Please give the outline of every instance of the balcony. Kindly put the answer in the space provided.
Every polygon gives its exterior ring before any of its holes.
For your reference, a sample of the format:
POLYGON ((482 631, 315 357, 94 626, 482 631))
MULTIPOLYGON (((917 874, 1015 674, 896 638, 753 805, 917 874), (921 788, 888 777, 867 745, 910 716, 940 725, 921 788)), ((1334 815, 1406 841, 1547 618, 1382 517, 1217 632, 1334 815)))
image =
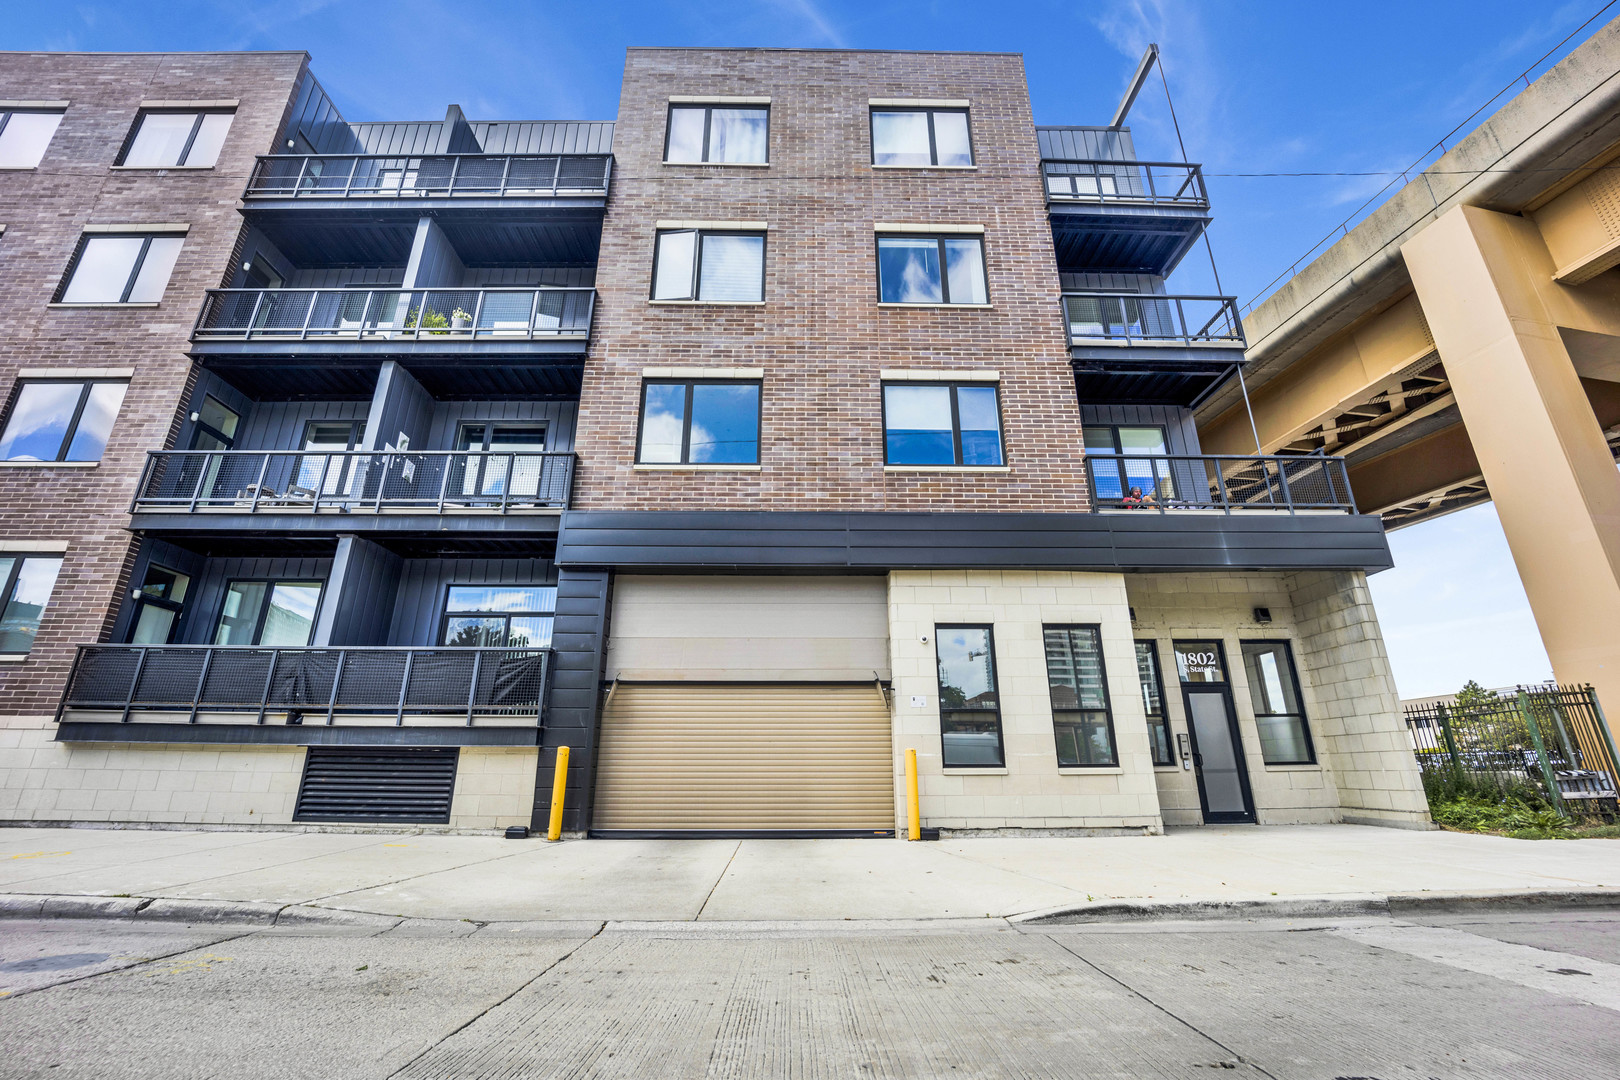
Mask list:
POLYGON ((457 204, 512 205, 519 202, 535 205, 558 201, 606 200, 611 176, 613 156, 605 154, 520 155, 446 154, 438 155, 260 155, 242 198, 252 204, 286 202, 307 205, 333 201, 349 205, 375 203, 387 206, 457 204))
POLYGON ((568 508, 577 455, 571 453, 479 451, 424 452, 187 451, 149 453, 130 508, 133 528, 144 533, 250 530, 308 535, 344 532, 461 531, 555 531, 557 514, 568 508))
POLYGON ((1234 297, 1099 292, 1065 293, 1061 298, 1065 330, 1082 400, 1098 403, 1191 405, 1231 374, 1234 365, 1243 363, 1245 340, 1234 297))
POLYGON ((1041 162, 1059 269, 1167 276, 1187 253, 1209 222, 1209 199, 1199 164, 1092 158, 1049 158, 1041 162))
POLYGON ((191 354, 253 394, 272 393, 293 376, 315 397, 345 392, 349 384, 339 373, 357 368, 373 370, 385 360, 397 360, 411 367, 437 397, 478 396, 515 390, 533 394, 572 394, 578 390, 578 373, 544 369, 577 368, 584 361, 594 309, 594 288, 398 289, 353 287, 334 289, 209 289, 191 335, 191 354), (491 365, 506 365, 501 372, 489 372, 491 365))
POLYGON ((76 732, 76 737, 108 737, 109 727, 136 741, 162 738, 163 731, 138 732, 147 725, 235 726, 237 737, 228 741, 308 743, 331 741, 318 729, 336 726, 529 729, 486 738, 452 736, 448 742, 492 741, 532 745, 541 720, 551 662, 550 648, 315 647, 80 645, 58 711, 57 722, 104 730, 76 732))
POLYGON ((1227 514, 1250 511, 1277 514, 1331 513, 1355 515, 1356 511, 1343 458, 1319 456, 1175 456, 1087 454, 1085 462, 1093 512, 1154 512, 1162 515, 1213 511, 1227 514))

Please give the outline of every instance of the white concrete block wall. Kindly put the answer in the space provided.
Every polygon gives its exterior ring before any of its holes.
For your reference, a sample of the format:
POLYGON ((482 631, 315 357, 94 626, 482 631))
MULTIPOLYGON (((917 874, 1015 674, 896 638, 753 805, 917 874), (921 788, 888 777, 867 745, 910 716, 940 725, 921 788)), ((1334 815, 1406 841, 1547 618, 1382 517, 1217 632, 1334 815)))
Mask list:
POLYGON ((534 801, 539 752, 537 747, 463 747, 459 755, 455 787, 452 801, 450 827, 464 829, 503 829, 509 826, 530 824, 534 801))
MULTIPOLYGON (((1248 640, 1285 640, 1294 651, 1307 719, 1314 739, 1320 709, 1312 679, 1303 669, 1300 635, 1285 574, 1253 572, 1196 573, 1192 574, 1141 574, 1127 578, 1128 601, 1135 612, 1134 637, 1155 642, 1162 670, 1173 741, 1187 732, 1187 718, 1172 645, 1175 640, 1217 640, 1222 643, 1258 822, 1262 824, 1319 823, 1339 820, 1339 797, 1332 762, 1324 757, 1318 741, 1316 765, 1267 765, 1263 759, 1250 692, 1242 663, 1241 642, 1248 640), (1269 608, 1271 623, 1260 623, 1254 616, 1255 607, 1269 608)), ((1195 772, 1177 766, 1156 770, 1165 824, 1197 824, 1202 821, 1195 772)))
POLYGON ((1284 582, 1290 593, 1300 640, 1297 657, 1303 678, 1313 685, 1316 699, 1313 728, 1322 758, 1334 766, 1344 818, 1418 827, 1431 826, 1426 798, 1401 713, 1385 647, 1364 572, 1309 571, 1285 575, 1284 582))
MULTIPOLYGON (((0 716, 0 822, 124 822, 148 825, 291 825, 306 754, 303 746, 227 746, 215 744, 93 744, 56 742, 52 716, 0 716)), ((423 829, 492 830, 530 822, 539 749, 467 747, 459 755, 450 823, 423 829)))
POLYGON ((897 767, 897 827, 905 827, 904 752, 909 747, 918 751, 922 825, 952 830, 1160 830, 1162 826, 1121 575, 1054 571, 893 571, 889 576, 890 647, 893 670, 893 728, 897 767), (934 627, 939 624, 986 624, 992 626, 1006 764, 1005 770, 943 769, 934 627), (1120 766, 1112 769, 1062 769, 1058 768, 1042 630, 1048 624, 1099 624, 1120 766), (914 695, 926 703, 913 709, 914 695))

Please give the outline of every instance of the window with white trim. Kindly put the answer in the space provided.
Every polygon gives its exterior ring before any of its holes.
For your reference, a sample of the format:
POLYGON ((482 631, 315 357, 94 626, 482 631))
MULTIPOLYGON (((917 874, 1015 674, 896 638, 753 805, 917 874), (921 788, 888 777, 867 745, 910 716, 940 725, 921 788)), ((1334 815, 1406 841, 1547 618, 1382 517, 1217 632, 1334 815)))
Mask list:
POLYGON ((127 167, 161 168, 166 167, 205 167, 214 165, 234 117, 234 110, 149 110, 141 113, 117 164, 127 167))
POLYGON ((965 167, 974 165, 967 109, 901 108, 872 108, 871 115, 871 134, 874 164, 882 166, 917 167, 965 167))
POLYGON ((671 104, 669 112, 664 161, 671 164, 765 164, 768 160, 768 132, 769 108, 762 106, 740 106, 724 104, 671 104))
POLYGON ((155 303, 161 299, 184 241, 183 235, 175 234, 147 235, 133 234, 97 234, 84 236, 56 302, 71 304, 155 303))
POLYGON ((939 305, 944 304, 983 305, 988 303, 982 238, 976 235, 926 236, 908 234, 904 235, 878 235, 876 239, 880 303, 939 305))
POLYGON ((25 655, 30 651, 62 565, 63 557, 58 554, 28 554, 0 553, 0 654, 25 655))
POLYGON ((885 432, 885 461, 887 465, 930 466, 1000 466, 1004 465, 997 385, 993 383, 937 384, 906 382, 883 384, 883 412, 885 432))

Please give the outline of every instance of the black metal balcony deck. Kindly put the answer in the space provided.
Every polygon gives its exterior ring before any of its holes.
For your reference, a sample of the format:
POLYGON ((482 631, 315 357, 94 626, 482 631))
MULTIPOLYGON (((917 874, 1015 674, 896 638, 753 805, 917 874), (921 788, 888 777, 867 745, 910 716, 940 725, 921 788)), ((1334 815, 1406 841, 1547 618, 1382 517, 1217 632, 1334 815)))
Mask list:
POLYGON ((251 203, 291 201, 302 204, 376 202, 383 204, 488 201, 499 203, 605 199, 609 190, 613 159, 609 154, 516 155, 482 154, 396 155, 260 155, 242 198, 251 203))
POLYGON ((1076 158, 1043 160, 1042 169, 1058 264, 1064 270, 1168 275, 1184 256, 1210 221, 1208 195, 1199 164, 1076 158))
POLYGON ((149 453, 130 507, 132 528, 144 534, 197 535, 244 532, 310 536, 346 532, 554 533, 557 514, 569 507, 577 456, 568 452, 478 451, 414 452, 178 451, 149 453))
POLYGON ((1184 511, 1253 512, 1296 514, 1306 512, 1356 514, 1344 458, 1320 456, 1256 456, 1108 455, 1089 453, 1085 461, 1093 511, 1148 511, 1166 514, 1184 511))
POLYGON ((149 645, 80 645, 57 714, 57 721, 82 721, 91 713, 102 722, 138 729, 146 721, 192 725, 330 726, 347 722, 399 727, 459 725, 539 728, 552 658, 550 648, 290 647, 149 645))
POLYGON ((1172 404, 1189 405, 1231 374, 1234 366, 1243 362, 1246 343, 1235 297, 1088 292, 1064 294, 1061 299, 1065 329, 1082 399, 1096 403, 1172 404))

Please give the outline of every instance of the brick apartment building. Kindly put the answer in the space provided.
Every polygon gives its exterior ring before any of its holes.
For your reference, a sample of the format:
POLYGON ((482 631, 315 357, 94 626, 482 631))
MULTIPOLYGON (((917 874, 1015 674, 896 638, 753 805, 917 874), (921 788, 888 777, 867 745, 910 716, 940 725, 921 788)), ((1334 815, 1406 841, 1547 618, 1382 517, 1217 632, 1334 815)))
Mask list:
POLYGON ((2 820, 250 824, 399 822, 481 830, 542 815, 557 746, 571 747, 566 828, 606 835, 889 833, 905 826, 903 754, 919 754, 922 825, 943 830, 1147 831, 1209 821, 1427 821, 1364 577, 1390 563, 1380 522, 1356 513, 1339 459, 1202 457, 1191 409, 1243 363, 1243 336, 1230 298, 1177 297, 1165 281, 1210 221, 1197 165, 1137 162, 1127 128, 1036 128, 1017 55, 777 50, 631 49, 616 124, 467 121, 346 123, 296 54, 3 57, 0 141, 0 277, 12 326, 0 357, 1 601, 2 820))

